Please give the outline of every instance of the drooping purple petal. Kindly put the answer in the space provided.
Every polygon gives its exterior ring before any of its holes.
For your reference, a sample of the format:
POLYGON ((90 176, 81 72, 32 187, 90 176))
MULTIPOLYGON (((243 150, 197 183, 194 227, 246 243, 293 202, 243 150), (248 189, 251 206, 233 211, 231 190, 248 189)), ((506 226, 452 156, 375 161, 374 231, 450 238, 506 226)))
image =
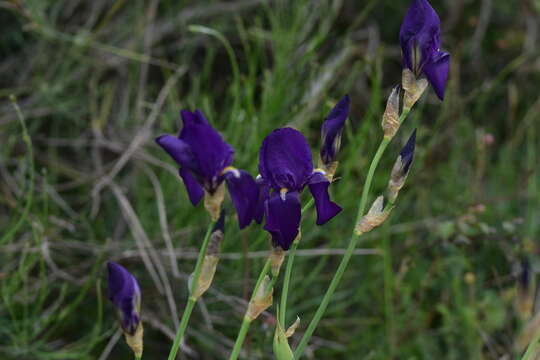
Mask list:
POLYGON ((234 150, 230 145, 225 142, 221 136, 208 122, 200 111, 191 112, 183 109, 181 113, 184 125, 180 134, 179 138, 189 145, 198 168, 190 170, 197 173, 197 175, 205 180, 205 186, 215 187, 218 176, 225 167, 229 166, 232 162, 234 150))
POLYGON ((193 205, 196 206, 204 196, 204 191, 202 187, 189 170, 183 167, 179 169, 179 174, 181 177, 188 193, 189 198, 193 205))
POLYGON ((437 14, 427 0, 413 0, 413 1, 405 17, 400 29, 400 42, 402 50, 404 64, 418 76, 421 72, 424 65, 431 60, 434 54, 438 51, 440 44, 440 20, 437 14))
POLYGON ((107 263, 109 276, 108 280, 109 288, 109 297, 120 314, 122 328, 128 333, 132 335, 134 334, 140 321, 138 312, 139 310, 141 295, 139 286, 136 280, 125 268, 111 261, 107 263))
POLYGON ((257 176, 256 181, 259 191, 259 196, 255 212, 254 218, 257 223, 261 224, 264 216, 265 208, 265 203, 269 196, 271 188, 269 184, 262 176, 257 176))
POLYGON ((447 81, 448 79, 450 63, 450 54, 446 52, 439 52, 433 57, 432 61, 428 62, 424 66, 423 71, 434 90, 439 99, 443 101, 447 81))
POLYGON ((283 193, 273 192, 267 201, 265 207, 266 223, 263 228, 271 233, 274 246, 279 246, 285 250, 289 249, 292 243, 298 234, 299 230, 301 215, 301 205, 299 199, 299 195, 297 191, 283 193))
POLYGON ((270 135, 268 135, 264 140, 260 150, 260 155, 259 170, 263 178, 277 191, 283 188, 293 191, 302 189, 312 172, 313 168, 310 149, 303 135, 297 130, 290 128, 275 129, 270 135))
POLYGON ((321 129, 322 139, 322 143, 320 153, 320 157, 324 164, 329 164, 336 160, 336 154, 339 150, 342 130, 349 113, 350 103, 349 96, 345 95, 331 111, 324 122, 321 129))
POLYGON ((197 164, 194 157, 190 147, 187 143, 176 137, 171 135, 166 134, 160 136, 155 139, 156 143, 162 147, 177 163, 180 166, 184 166, 189 168, 197 172, 197 164))
POLYGON ((416 137, 416 129, 415 129, 409 138, 406 144, 402 149, 400 152, 401 160, 401 161, 403 165, 403 174, 407 174, 412 163, 414 158, 414 154, 416 137))
POLYGON ((226 171, 224 175, 228 190, 237 212, 240 229, 244 228, 250 224, 254 217, 259 197, 259 189, 253 177, 247 171, 234 169, 235 170, 226 171))
POLYGON ((331 201, 328 192, 328 188, 330 183, 322 173, 315 171, 309 181, 309 188, 314 198, 317 212, 317 218, 316 225, 323 225, 339 213, 343 209, 338 205, 331 201))

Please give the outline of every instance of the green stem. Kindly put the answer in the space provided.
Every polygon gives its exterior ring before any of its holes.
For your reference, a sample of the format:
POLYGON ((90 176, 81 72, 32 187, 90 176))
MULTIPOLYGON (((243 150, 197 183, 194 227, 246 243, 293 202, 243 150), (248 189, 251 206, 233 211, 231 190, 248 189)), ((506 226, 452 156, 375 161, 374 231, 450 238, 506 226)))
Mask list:
POLYGON ((533 339, 528 346, 527 350, 522 358, 522 360, 529 360, 533 359, 532 357, 537 349, 538 348, 538 344, 540 341, 540 328, 539 328, 536 333, 533 339))
MULTIPOLYGON (((187 328, 187 325, 194 307, 198 299, 192 296, 190 296, 181 320, 181 322, 167 360, 173 360, 175 359, 183 337, 187 328)), ((197 287, 197 283, 199 278, 202 265, 212 230, 215 224, 215 221, 211 221, 208 227, 201 247, 198 256, 194 271, 191 285, 189 291, 192 295, 197 287)))
MULTIPOLYGON (((286 308, 287 304, 288 292, 292 271, 294 260, 296 253, 300 240, 298 237, 293 243, 288 255, 285 274, 280 303, 280 315, 279 320, 282 326, 285 326, 286 308)), ((312 197, 302 209, 300 214, 303 214, 308 210, 309 210, 314 203, 314 199, 312 197)))
MULTIPOLYGON (((292 267, 294 257, 299 241, 294 241, 292 248, 287 260, 287 265, 283 288, 282 292, 280 313, 281 312, 283 319, 285 316, 285 312, 286 302, 292 267)), ((236 360, 238 357, 242 346, 250 326, 251 322, 248 318, 244 317, 241 327, 237 336, 233 350, 228 360, 236 360)), ((270 259, 269 257, 260 273, 250 300, 251 301, 257 292, 260 285, 264 277, 270 269, 270 259)), ((303 214, 313 206, 315 200, 310 199, 302 209, 301 212, 303 214)), ((271 290, 277 279, 277 276, 272 278, 272 282, 268 289, 271 290)))
POLYGON ((141 360, 142 356, 135 356, 135 360, 141 360))
MULTIPOLYGON (((350 260, 359 238, 359 235, 355 235, 354 230, 345 253, 331 282, 315 314, 294 353, 295 359, 299 359, 302 354, 326 309, 339 283, 350 260)), ((372 160, 366 179, 357 213, 355 226, 361 218, 365 210, 366 205, 369 192, 375 171, 382 156, 391 139, 387 138, 383 138, 372 160)), ((402 116, 400 116, 400 123, 406 116, 407 112, 403 112, 402 116)))

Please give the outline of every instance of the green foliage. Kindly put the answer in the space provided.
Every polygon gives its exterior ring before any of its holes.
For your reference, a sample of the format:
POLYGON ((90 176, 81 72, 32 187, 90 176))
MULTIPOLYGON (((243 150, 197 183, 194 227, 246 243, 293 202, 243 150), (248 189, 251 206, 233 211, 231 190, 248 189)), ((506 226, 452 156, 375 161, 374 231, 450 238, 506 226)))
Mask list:
MULTIPOLYGON (((137 277, 141 286, 146 358, 166 358, 187 297, 187 283, 209 220, 202 206, 193 209, 172 162, 153 142, 155 135, 179 131, 178 110, 200 108, 236 149, 235 166, 257 173, 258 149, 264 136, 276 127, 295 126, 307 136, 316 158, 322 120, 334 103, 349 92, 353 110, 345 131, 333 197, 345 211, 322 228, 315 226, 314 213, 306 214, 302 227, 303 236, 290 281, 286 325, 298 314, 303 322, 289 341, 293 350, 320 302, 340 259, 333 250, 345 248, 370 160, 381 137, 380 120, 390 88, 400 81, 401 64, 397 33, 409 1, 175 1, 36 0, 16 2, 0 0, 0 20, 7 30, 0 33, 0 227, 0 359, 100 359, 131 359, 131 352, 116 333, 115 315, 103 288, 105 259, 119 261, 137 277), (15 95, 22 114, 18 114, 8 96, 15 95)), ((526 348, 516 346, 517 339, 535 337, 524 332, 533 314, 517 310, 516 277, 521 259, 526 258, 538 270, 539 201, 539 47, 534 25, 538 22, 538 0, 527 6, 514 6, 506 1, 449 2, 432 0, 443 21, 443 48, 452 53, 451 79, 446 99, 441 105, 431 90, 416 106, 383 157, 373 183, 373 196, 384 190, 395 156, 414 127, 419 128, 416 160, 388 224, 364 237, 304 357, 324 359, 481 359, 518 358, 526 348)), ((265 259, 259 252, 268 249, 267 235, 255 224, 241 233, 232 219, 227 222, 222 258, 212 287, 194 311, 186 337, 185 358, 221 359, 230 351, 244 313, 246 300, 265 259)), ((244 350, 250 359, 271 359, 276 307, 253 322, 244 350)))

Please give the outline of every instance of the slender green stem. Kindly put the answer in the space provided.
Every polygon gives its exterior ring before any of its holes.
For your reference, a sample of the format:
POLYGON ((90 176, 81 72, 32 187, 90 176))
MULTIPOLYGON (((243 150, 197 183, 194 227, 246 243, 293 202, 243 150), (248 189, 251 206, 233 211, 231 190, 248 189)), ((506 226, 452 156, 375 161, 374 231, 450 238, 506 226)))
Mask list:
MULTIPOLYGON (((328 288, 315 314, 294 353, 295 359, 300 358, 312 335, 324 313, 343 274, 351 258, 353 252, 360 237, 355 234, 354 229, 348 247, 328 288)), ((365 210, 372 181, 375 171, 382 156, 391 139, 387 138, 383 138, 371 162, 369 170, 366 179, 357 213, 355 224, 360 220, 365 210)), ((398 120, 400 124, 405 120, 411 109, 404 109, 398 120)))
MULTIPOLYGON (((251 321, 246 315, 243 319, 242 324, 236 339, 233 349, 229 358, 229 360, 233 360, 237 359, 239 355, 244 341, 250 326, 251 321)), ((266 261, 260 273, 250 299, 250 303, 252 301, 260 286, 265 276, 270 269, 271 261, 269 257, 266 261)))
MULTIPOLYGON (((359 235, 355 235, 354 229, 348 247, 328 288, 315 314, 294 353, 295 359, 299 359, 302 354, 326 309, 339 283, 350 260, 359 238, 359 235)), ((360 202, 356 218, 355 225, 360 220, 365 210, 366 204, 374 173, 385 150, 390 141, 388 138, 383 138, 373 158, 367 175, 360 202)), ((405 117, 403 113, 399 120, 405 117)))
MULTIPOLYGON (((295 241, 293 244, 287 260, 287 266, 283 289, 283 294, 281 298, 281 306, 280 311, 284 319, 288 288, 292 269, 292 264, 299 241, 295 241)), ((234 360, 238 358, 242 346, 250 326, 251 322, 248 318, 244 317, 241 327, 237 336, 233 350, 228 360, 234 360)), ((270 258, 268 258, 260 274, 252 294, 250 301, 257 292, 260 285, 264 277, 270 269, 270 258)), ((302 209, 301 212, 304 213, 312 207, 314 203, 314 199, 310 199, 302 209)), ((277 280, 277 276, 272 278, 272 281, 268 291, 270 291, 277 280)))
POLYGON ((288 255, 284 280, 281 296, 280 307, 279 321, 283 327, 285 325, 285 320, 288 292, 294 260, 299 243, 299 238, 293 242, 293 243, 288 255))
POLYGON ((141 360, 142 356, 135 356, 135 360, 141 360))
MULTIPOLYGON (((197 298, 190 296, 185 309, 172 347, 167 360, 173 360, 175 359, 183 337, 187 328, 188 323, 195 304, 197 302, 197 298)), ((201 247, 198 256, 194 271, 191 285, 189 291, 192 295, 197 287, 197 283, 199 278, 202 265, 212 230, 215 224, 215 221, 211 221, 208 227, 201 247)))

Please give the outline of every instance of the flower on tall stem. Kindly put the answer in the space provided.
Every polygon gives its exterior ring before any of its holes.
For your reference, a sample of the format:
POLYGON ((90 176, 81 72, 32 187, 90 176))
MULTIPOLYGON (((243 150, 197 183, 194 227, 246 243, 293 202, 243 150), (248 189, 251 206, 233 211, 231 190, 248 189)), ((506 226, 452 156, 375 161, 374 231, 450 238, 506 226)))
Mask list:
MULTIPOLYGON (((450 54, 440 50, 440 20, 437 14, 427 0, 413 0, 401 26, 399 37, 402 50, 403 62, 406 69, 411 71, 415 78, 419 78, 423 73, 432 86, 437 96, 442 100, 444 96, 449 70, 450 54)), ((421 86, 417 89, 411 88, 411 90, 415 90, 416 100, 417 100, 425 88, 421 86)), ((404 81, 404 88, 407 92, 407 85, 404 81)), ((411 85, 415 85, 415 83, 407 82, 411 85)))
POLYGON ((262 221, 262 213, 266 218, 264 229, 271 234, 274 247, 280 247, 287 251, 299 233, 301 214, 300 194, 306 185, 310 188, 317 211, 317 225, 323 225, 339 213, 343 209, 331 201, 328 192, 329 182, 323 169, 314 169, 310 149, 304 136, 297 130, 290 128, 281 128, 275 130, 264 139, 260 152, 260 158, 259 169, 261 176, 258 180, 262 193, 258 207, 258 221, 262 221))
POLYGON ((215 222, 219 219, 221 204, 225 196, 224 181, 226 184, 237 212, 240 229, 248 226, 252 221, 258 197, 258 188, 252 176, 245 171, 232 167, 234 150, 208 122, 200 110, 193 112, 182 110, 181 115, 184 125, 178 137, 171 135, 161 135, 155 140, 180 166, 179 173, 186 187, 190 200, 195 207, 204 196, 205 207, 215 222))
POLYGON ((123 267, 115 262, 109 261, 107 265, 108 267, 108 278, 109 298, 117 309, 120 324, 125 336, 126 341, 137 357, 141 357, 143 349, 143 327, 140 318, 141 292, 138 284, 134 276, 123 267))

